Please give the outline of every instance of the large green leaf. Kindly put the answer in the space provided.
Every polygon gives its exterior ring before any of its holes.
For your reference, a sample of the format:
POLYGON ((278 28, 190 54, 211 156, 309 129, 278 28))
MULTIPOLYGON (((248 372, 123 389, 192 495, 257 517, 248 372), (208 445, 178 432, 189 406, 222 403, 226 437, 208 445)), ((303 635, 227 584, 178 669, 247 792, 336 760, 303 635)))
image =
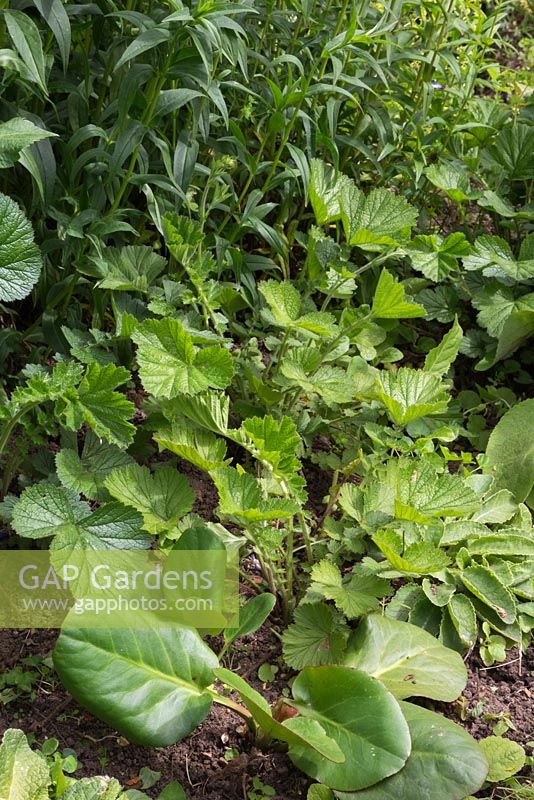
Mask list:
POLYGON ((402 699, 412 696, 422 696, 437 700, 451 702, 457 699, 465 687, 467 679, 467 671, 460 655, 445 647, 430 634, 416 626, 373 613, 362 620, 357 630, 350 638, 345 655, 345 664, 368 673, 382 682, 395 697, 402 699))
POLYGON ((268 304, 269 309, 263 311, 263 315, 268 322, 278 327, 290 329, 299 329, 323 336, 330 336, 335 335, 337 328, 334 317, 331 313, 313 311, 301 316, 301 296, 290 281, 279 282, 275 280, 261 282, 259 289, 268 304))
POLYGON ((532 156, 534 149, 534 130, 530 125, 519 123, 507 126, 500 132, 492 146, 488 148, 488 154, 491 161, 501 167, 510 180, 529 180, 534 178, 534 160, 532 156))
POLYGON ((225 459, 226 453, 226 444, 223 439, 218 438, 207 430, 196 429, 185 421, 175 421, 158 429, 153 437, 161 449, 167 449, 203 470, 208 472, 227 463, 225 459))
POLYGON ((471 198, 477 196, 470 190, 469 179, 465 170, 450 163, 445 163, 441 164, 433 164, 425 170, 427 177, 433 185, 445 192, 454 202, 461 203, 471 198))
POLYGON ((233 516, 244 522, 254 523, 264 521, 289 518, 299 511, 298 503, 286 498, 279 498, 263 499, 260 486, 254 476, 231 467, 220 467, 212 471, 211 477, 213 478, 219 494, 219 513, 226 515, 233 516))
POLYGON ((429 351, 426 355, 423 370, 427 372, 439 375, 444 375, 457 357, 463 337, 463 332, 456 318, 453 326, 445 335, 437 346, 429 351))
POLYGON ((104 500, 109 498, 109 494, 104 486, 105 479, 114 469, 131 465, 134 461, 129 454, 115 445, 106 443, 90 430, 86 434, 81 455, 75 450, 71 448, 64 448, 57 453, 55 461, 58 478, 65 487, 92 500, 104 500))
POLYGON ((282 478, 292 479, 301 468, 301 463, 295 454, 301 445, 301 438, 297 432, 295 424, 290 417, 284 416, 281 420, 277 420, 270 416, 264 417, 252 417, 245 420, 238 431, 229 433, 234 440, 248 449, 254 457, 268 467, 276 475, 282 478))
POLYGON ((404 425, 423 416, 443 413, 447 407, 449 396, 439 376, 432 373, 405 367, 400 367, 396 373, 384 370, 378 373, 376 381, 378 398, 386 407, 393 421, 399 425, 404 425))
POLYGON ((190 335, 177 319, 170 318, 159 320, 148 320, 138 326, 132 335, 132 339, 138 346, 137 357, 140 375, 144 388, 155 396, 170 398, 180 394, 193 395, 211 388, 223 389, 231 382, 233 375, 232 357, 228 351, 217 345, 198 350, 194 345, 190 335))
POLYGON ((13 512, 13 527, 19 535, 25 538, 36 539, 55 536, 52 548, 56 551, 62 551, 65 556, 73 550, 134 549, 145 549, 149 547, 150 537, 141 529, 142 517, 135 511, 126 508, 117 501, 103 505, 93 512, 87 504, 77 499, 65 488, 51 484, 36 484, 24 490, 13 512))
POLYGON ((488 771, 488 764, 480 747, 470 735, 456 724, 431 711, 402 701, 400 706, 408 724, 412 742, 412 752, 404 768, 391 777, 363 791, 351 794, 335 792, 338 800, 462 800, 481 787, 488 771))
POLYGON ((381 273, 375 292, 373 300, 372 311, 373 316, 380 319, 390 319, 424 317, 426 315, 426 311, 424 307, 413 302, 406 298, 404 286, 391 275, 385 268, 381 273))
POLYGON ((486 757, 490 766, 487 780, 491 782, 499 782, 504 781, 518 772, 524 767, 526 759, 526 755, 522 746, 516 742, 499 736, 490 736, 480 741, 480 746, 486 757))
POLYGON ((4 302, 21 299, 27 296, 39 278, 42 267, 42 261, 39 249, 34 242, 32 226, 19 206, 10 198, 0 192, 0 301, 4 302))
POLYGON ((365 248, 369 247, 374 248, 380 244, 393 245, 407 238, 410 230, 417 220, 418 212, 404 198, 386 189, 373 189, 367 196, 352 183, 342 188, 340 204, 341 210, 341 216, 346 238, 349 244, 365 248))
POLYGON ((345 757, 345 762, 340 765, 317 758, 307 749, 290 746, 289 755, 293 762, 310 776, 332 788, 344 791, 354 791, 371 785, 399 771, 404 765, 410 753, 411 745, 408 727, 397 702, 381 683, 362 672, 347 667, 325 666, 304 669, 294 682, 292 689, 295 706, 304 717, 317 720, 329 736, 337 742, 345 757))
POLYGON ((534 405, 534 399, 528 399, 514 406, 503 416, 494 429, 489 439, 486 454, 487 459, 494 477, 493 489, 506 489, 512 492, 517 502, 523 502, 530 494, 534 485, 534 405))
POLYGON ((63 684, 80 704, 118 730, 132 741, 143 745, 160 747, 169 745, 185 737, 205 718, 211 707, 212 698, 207 689, 213 681, 213 671, 218 665, 217 658, 193 629, 182 627, 162 628, 156 624, 155 628, 125 629, 70 629, 62 631, 53 653, 54 665, 63 684))
POLYGON ((455 232, 444 238, 434 235, 420 235, 413 238, 408 249, 408 254, 414 268, 419 271, 426 277, 435 282, 443 280, 456 267, 459 258, 470 252, 470 246, 463 233, 455 232))
POLYGON ((534 276, 534 258, 515 259, 510 246, 505 240, 499 237, 484 234, 478 237, 471 254, 463 259, 464 267, 468 270, 483 270, 484 275, 503 279, 510 278, 517 282, 530 281, 534 276))
POLYGON ((322 560, 313 565, 311 572, 312 581, 309 589, 310 593, 320 595, 326 599, 334 601, 337 608, 343 612, 348 619, 353 619, 379 607, 378 598, 382 598, 389 593, 389 586, 388 582, 377 577, 356 572, 349 576, 348 580, 344 580, 339 567, 327 559, 322 560))
POLYGON ((121 448, 127 447, 133 440, 136 427, 129 421, 135 410, 135 405, 121 393, 114 390, 130 378, 130 373, 126 368, 108 364, 104 366, 94 362, 89 364, 77 391, 64 394, 57 409, 63 414, 67 427, 77 431, 85 422, 99 436, 121 448))
MULTIPOLYGON (((405 512, 409 509, 414 509, 425 517, 431 518, 443 516, 456 516, 465 515, 478 509, 480 504, 480 499, 474 491, 460 476, 447 473, 439 474, 431 463, 422 459, 403 459, 392 465, 398 467, 395 471, 397 479, 397 501, 405 512)), ((403 518, 409 518, 409 515, 398 514, 403 518)), ((400 511, 397 504, 396 511, 400 511)))
POLYGON ((8 729, 4 734, 0 750, 0 797, 4 800, 49 800, 48 788, 51 783, 49 771, 45 759, 30 749, 26 737, 22 731, 14 729, 8 729))
POLYGON ((135 464, 114 470, 105 480, 105 485, 111 496, 125 505, 133 508, 142 514, 144 528, 153 535, 175 527, 179 520, 192 510, 195 496, 186 477, 172 467, 161 467, 152 474, 148 468, 135 464))
POLYGON ((99 288, 124 291, 148 292, 155 279, 164 269, 166 265, 165 259, 154 251, 151 247, 138 245, 119 248, 106 248, 97 262, 100 278, 98 284, 99 288))
POLYGON ((312 159, 310 166, 310 174, 309 195, 318 226, 340 218, 340 195, 343 188, 351 185, 351 181, 345 174, 336 172, 333 167, 317 159, 312 159))
POLYGON ((356 386, 343 369, 326 364, 321 365, 321 356, 317 350, 310 348, 298 348, 292 350, 281 362, 280 371, 282 375, 292 381, 303 389, 303 393, 310 394, 319 394, 326 402, 339 403, 349 402, 355 397, 356 386))
POLYGON ((4 122, 0 123, 0 168, 5 168, 14 166, 18 159, 22 150, 34 143, 57 135, 37 126, 29 120, 22 117, 15 117, 4 122))

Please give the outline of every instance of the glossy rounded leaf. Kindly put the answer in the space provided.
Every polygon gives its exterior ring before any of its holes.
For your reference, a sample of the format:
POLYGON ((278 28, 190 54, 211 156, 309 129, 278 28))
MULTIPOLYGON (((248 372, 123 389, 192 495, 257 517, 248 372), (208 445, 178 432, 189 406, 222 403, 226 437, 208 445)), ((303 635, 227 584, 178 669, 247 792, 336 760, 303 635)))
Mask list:
POLYGON ((456 724, 431 711, 402 701, 400 705, 408 724, 412 740, 412 752, 404 768, 391 777, 363 791, 352 793, 334 793, 338 800, 461 800, 481 787, 488 773, 488 764, 480 747, 470 735, 456 724))
POLYGON ((427 632, 412 624, 373 614, 364 619, 349 641, 345 658, 345 664, 368 673, 382 682, 393 695, 400 699, 412 696, 421 696, 448 702, 455 700, 466 686, 467 672, 461 656, 443 645, 427 632))
POLYGON ((218 666, 217 658, 193 629, 183 627, 161 628, 124 629, 66 629, 62 631, 53 654, 54 664, 61 680, 67 689, 80 704, 118 730, 132 741, 147 746, 167 746, 187 736, 207 715, 211 707, 211 695, 206 690, 213 680, 213 669, 218 666))
POLYGON ((311 750, 298 747, 290 747, 289 754, 295 765, 317 780, 334 789, 351 792, 371 785, 399 771, 404 765, 410 753, 411 745, 408 727, 398 703, 382 684, 364 673, 347 667, 325 666, 304 669, 293 683, 294 704, 303 717, 315 719, 321 724, 327 735, 336 741, 345 756, 345 763, 335 764, 315 755, 311 750))

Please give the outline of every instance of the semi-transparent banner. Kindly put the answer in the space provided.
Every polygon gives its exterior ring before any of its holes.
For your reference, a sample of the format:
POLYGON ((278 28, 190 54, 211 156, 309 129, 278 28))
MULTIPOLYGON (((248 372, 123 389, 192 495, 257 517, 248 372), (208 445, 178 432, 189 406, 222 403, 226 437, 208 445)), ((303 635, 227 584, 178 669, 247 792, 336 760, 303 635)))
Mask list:
POLYGON ((166 553, 152 550, 118 551, 91 551, 15 550, 0 552, 0 628, 121 627, 169 626, 175 624, 212 629, 236 626, 239 606, 238 559, 225 550, 177 550, 166 553))

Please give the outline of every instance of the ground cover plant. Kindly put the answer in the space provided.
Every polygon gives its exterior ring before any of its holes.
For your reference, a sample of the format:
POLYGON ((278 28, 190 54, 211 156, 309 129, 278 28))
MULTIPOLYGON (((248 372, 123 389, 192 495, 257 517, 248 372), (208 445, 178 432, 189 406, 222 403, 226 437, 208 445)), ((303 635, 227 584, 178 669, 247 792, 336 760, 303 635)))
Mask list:
POLYGON ((65 628, 36 640, 5 629, 0 636, 0 796, 14 800, 182 800, 186 798, 421 800, 534 797, 530 774, 534 608, 534 409, 531 348, 534 331, 532 8, 523 0, 387 0, 273 0, 74 3, 36 0, 4 3, 1 11, 0 197, 0 547, 4 550, 48 550, 59 560, 89 551, 224 551, 239 555, 241 618, 231 628, 202 630, 191 627, 65 628), (89 721, 92 732, 84 742, 69 735, 89 721), (44 701, 62 697, 56 713, 44 701))

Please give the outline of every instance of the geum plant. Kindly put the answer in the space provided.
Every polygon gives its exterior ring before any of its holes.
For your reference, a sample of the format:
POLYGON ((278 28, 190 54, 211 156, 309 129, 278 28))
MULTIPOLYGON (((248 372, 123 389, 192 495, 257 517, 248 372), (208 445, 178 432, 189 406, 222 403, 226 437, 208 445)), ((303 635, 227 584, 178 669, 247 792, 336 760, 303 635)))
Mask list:
POLYGON ((341 797, 363 796, 378 799, 395 795, 420 799, 463 798, 483 785, 488 766, 481 749, 461 728, 433 712, 404 701, 412 695, 450 701, 458 697, 466 682, 466 669, 459 655, 441 645, 431 635, 409 624, 371 614, 351 638, 344 659, 337 665, 303 669, 293 683, 291 698, 282 698, 272 707, 237 674, 219 666, 217 657, 192 628, 96 630, 63 629, 54 651, 54 664, 63 683, 78 701, 132 740, 145 745, 165 746, 187 736, 207 715, 214 701, 241 715, 264 747, 282 742, 296 766, 341 797), (240 703, 228 696, 228 689, 239 695, 240 703))

